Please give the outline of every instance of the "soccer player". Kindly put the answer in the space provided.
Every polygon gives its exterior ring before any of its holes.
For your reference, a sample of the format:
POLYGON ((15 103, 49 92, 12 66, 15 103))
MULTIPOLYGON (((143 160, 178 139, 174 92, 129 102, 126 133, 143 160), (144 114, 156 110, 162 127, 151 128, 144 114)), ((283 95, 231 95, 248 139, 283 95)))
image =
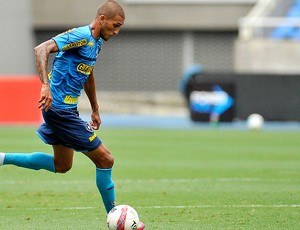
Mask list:
MULTIPOLYGON (((42 83, 41 89, 41 93, 38 107, 42 110, 42 114, 45 122, 38 128, 37 133, 40 138, 47 144, 52 145, 53 149, 53 155, 41 152, 28 153, 0 153, 0 165, 12 165, 37 170, 43 169, 56 173, 65 173, 70 170, 72 166, 74 150, 81 152, 93 161, 96 167, 96 184, 102 198, 107 213, 115 206, 115 195, 114 184, 112 180, 112 167, 114 163, 114 159, 110 152, 98 137, 94 130, 98 130, 101 123, 101 119, 99 113, 99 106, 97 100, 95 82, 93 69, 103 42, 118 34, 122 25, 124 24, 125 14, 122 8, 117 1, 109 0, 99 6, 96 16, 90 25, 80 27, 70 30, 42 43, 35 48, 36 66, 39 77, 42 83), (83 88, 89 99, 92 111, 90 124, 84 121, 79 117, 77 109, 78 99, 83 88), (47 75, 47 68, 49 53, 57 52, 52 68, 51 72, 47 75)), ((138 230, 144 229, 144 223, 138 223, 138 230)))

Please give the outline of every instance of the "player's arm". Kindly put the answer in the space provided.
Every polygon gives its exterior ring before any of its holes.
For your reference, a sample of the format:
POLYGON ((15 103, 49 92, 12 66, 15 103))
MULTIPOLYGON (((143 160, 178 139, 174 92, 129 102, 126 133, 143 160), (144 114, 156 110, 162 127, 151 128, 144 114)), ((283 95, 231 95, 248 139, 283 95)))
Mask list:
POLYGON ((100 126, 101 122, 101 120, 99 112, 99 106, 97 101, 96 88, 95 79, 93 71, 92 71, 86 82, 84 86, 84 89, 87 95, 91 105, 92 111, 91 120, 92 118, 91 125, 94 128, 92 129, 98 130, 100 126))
POLYGON ((36 63, 36 68, 40 79, 42 83, 41 94, 39 101, 39 105, 38 108, 47 111, 49 110, 52 104, 52 97, 48 81, 48 77, 47 70, 49 54, 53 52, 57 52, 58 48, 54 40, 53 41, 52 39, 42 43, 34 48, 36 63))

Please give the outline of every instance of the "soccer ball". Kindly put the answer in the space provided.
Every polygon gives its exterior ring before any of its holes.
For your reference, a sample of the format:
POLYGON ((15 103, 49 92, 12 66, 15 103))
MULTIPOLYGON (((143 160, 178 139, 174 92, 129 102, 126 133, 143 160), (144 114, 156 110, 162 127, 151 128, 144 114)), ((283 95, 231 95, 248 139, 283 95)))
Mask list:
POLYGON ((257 114, 251 114, 247 119, 247 127, 251 130, 257 130, 261 129, 264 123, 264 119, 261 115, 257 114))
POLYGON ((107 217, 107 221, 108 229, 111 230, 136 230, 139 222, 139 217, 137 212, 135 209, 128 205, 118 205, 110 210, 107 217))

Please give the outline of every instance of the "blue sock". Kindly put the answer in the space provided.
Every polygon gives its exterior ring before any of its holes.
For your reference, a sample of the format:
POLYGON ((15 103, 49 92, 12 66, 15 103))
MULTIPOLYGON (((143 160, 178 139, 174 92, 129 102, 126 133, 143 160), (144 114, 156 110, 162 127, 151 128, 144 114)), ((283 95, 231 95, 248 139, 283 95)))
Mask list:
POLYGON ((115 198, 114 183, 112 180, 112 169, 105 169, 97 168, 96 171, 96 183, 99 191, 102 197, 103 202, 107 213, 114 207, 115 207, 115 198))
POLYGON ((37 170, 44 169, 53 172, 55 172, 55 168, 53 155, 48 154, 40 152, 35 152, 30 154, 22 153, 5 153, 5 155, 3 164, 5 165, 10 164, 21 167, 31 169, 37 170))

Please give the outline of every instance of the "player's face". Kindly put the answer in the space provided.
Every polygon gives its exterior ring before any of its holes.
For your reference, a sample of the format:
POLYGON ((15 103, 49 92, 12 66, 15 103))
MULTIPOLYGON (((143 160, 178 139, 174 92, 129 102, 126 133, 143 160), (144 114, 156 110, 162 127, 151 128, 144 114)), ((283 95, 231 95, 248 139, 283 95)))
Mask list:
POLYGON ((124 18, 120 17, 122 16, 117 15, 112 19, 104 19, 103 22, 102 27, 101 25, 100 36, 101 38, 106 41, 112 37, 118 34, 122 25, 124 24, 124 18))

